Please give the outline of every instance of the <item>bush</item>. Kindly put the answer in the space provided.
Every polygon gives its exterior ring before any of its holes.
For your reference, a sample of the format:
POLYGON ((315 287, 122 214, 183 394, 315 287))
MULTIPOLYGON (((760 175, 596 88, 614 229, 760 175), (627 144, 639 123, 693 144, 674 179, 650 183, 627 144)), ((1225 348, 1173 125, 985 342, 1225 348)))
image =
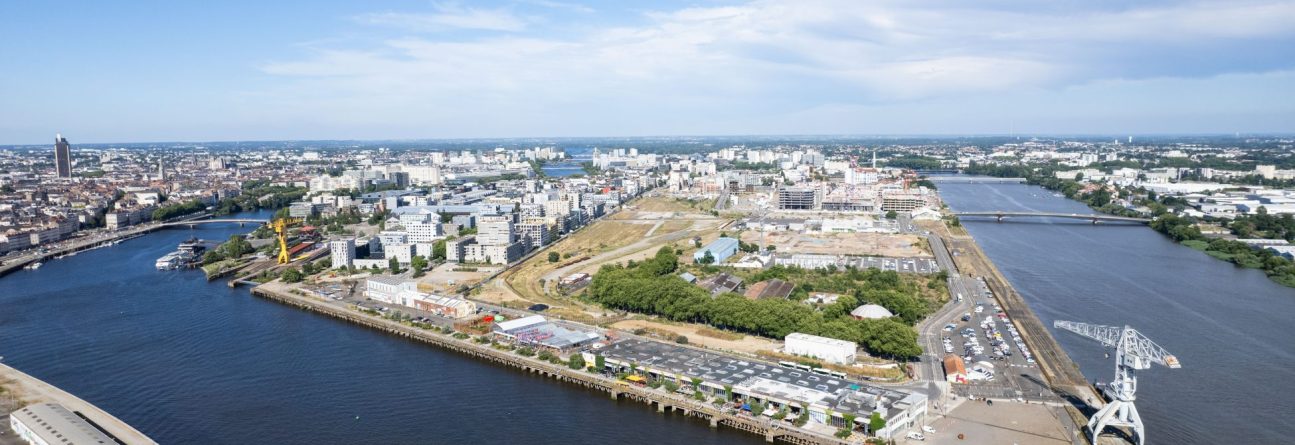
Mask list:
POLYGON ((683 335, 680 335, 676 337, 674 341, 678 344, 683 344, 685 345, 689 343, 688 337, 687 337, 683 335))

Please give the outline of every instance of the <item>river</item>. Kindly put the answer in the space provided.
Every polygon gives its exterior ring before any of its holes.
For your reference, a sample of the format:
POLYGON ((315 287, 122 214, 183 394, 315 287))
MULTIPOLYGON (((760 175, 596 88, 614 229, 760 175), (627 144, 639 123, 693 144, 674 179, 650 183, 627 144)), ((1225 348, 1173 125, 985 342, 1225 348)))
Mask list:
MULTIPOLYGON (((1056 219, 995 220, 964 218, 963 224, 1047 326, 1057 319, 1134 327, 1181 359, 1182 369, 1155 368, 1135 373, 1139 379, 1137 406, 1146 424, 1149 443, 1218 443, 1263 444, 1289 443, 1295 434, 1295 331, 1295 290, 1271 282, 1259 271, 1239 268, 1178 244, 1141 225, 1102 224, 1056 219)), ((1024 211, 1092 213, 1084 204, 1060 197, 1040 187, 1021 184, 938 184, 945 202, 956 211, 1024 211)), ((1054 335, 1089 380, 1110 381, 1115 367, 1097 342, 1054 329, 1054 335)))
POLYGON ((763 443, 759 437, 729 429, 712 429, 704 422, 674 414, 660 414, 644 403, 610 400, 607 395, 470 358, 251 296, 246 288, 230 289, 222 282, 207 283, 200 271, 155 271, 153 261, 190 236, 219 241, 251 229, 231 224, 161 231, 116 245, 49 262, 37 271, 20 271, 0 279, 0 354, 6 363, 99 406, 163 444, 346 443, 402 444, 423 443, 524 443, 528 444, 663 443, 714 444, 763 443))

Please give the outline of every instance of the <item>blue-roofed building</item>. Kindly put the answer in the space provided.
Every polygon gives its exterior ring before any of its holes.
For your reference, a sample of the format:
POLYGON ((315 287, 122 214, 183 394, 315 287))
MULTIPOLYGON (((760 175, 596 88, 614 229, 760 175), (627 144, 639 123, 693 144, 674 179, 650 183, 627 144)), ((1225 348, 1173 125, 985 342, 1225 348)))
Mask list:
POLYGON ((738 251, 739 245, 739 241, 733 238, 721 237, 705 246, 694 253, 694 262, 701 262, 709 250, 716 264, 724 261, 738 251))

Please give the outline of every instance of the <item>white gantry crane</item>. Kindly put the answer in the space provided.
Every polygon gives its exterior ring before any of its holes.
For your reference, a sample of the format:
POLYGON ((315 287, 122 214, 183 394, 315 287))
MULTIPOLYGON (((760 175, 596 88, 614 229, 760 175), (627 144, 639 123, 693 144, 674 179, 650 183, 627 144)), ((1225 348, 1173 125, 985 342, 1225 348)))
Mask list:
POLYGON ((1137 445, 1145 444, 1145 428, 1134 404, 1137 380, 1131 371, 1149 369, 1153 363, 1172 368, 1181 368, 1177 358, 1136 330, 1128 326, 1120 327, 1065 321, 1055 321, 1053 327, 1070 331, 1115 349, 1116 372, 1114 380, 1107 384, 1102 390, 1110 401, 1090 418, 1087 427, 1095 443, 1099 434, 1108 426, 1130 428, 1137 445))

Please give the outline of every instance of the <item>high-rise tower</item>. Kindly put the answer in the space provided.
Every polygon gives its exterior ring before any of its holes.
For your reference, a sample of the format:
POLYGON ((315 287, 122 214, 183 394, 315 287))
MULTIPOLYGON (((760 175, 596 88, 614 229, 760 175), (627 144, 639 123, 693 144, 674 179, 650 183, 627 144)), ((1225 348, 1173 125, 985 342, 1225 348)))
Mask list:
POLYGON ((59 134, 56 134, 55 159, 57 177, 64 178, 71 178, 70 149, 68 141, 59 134))

